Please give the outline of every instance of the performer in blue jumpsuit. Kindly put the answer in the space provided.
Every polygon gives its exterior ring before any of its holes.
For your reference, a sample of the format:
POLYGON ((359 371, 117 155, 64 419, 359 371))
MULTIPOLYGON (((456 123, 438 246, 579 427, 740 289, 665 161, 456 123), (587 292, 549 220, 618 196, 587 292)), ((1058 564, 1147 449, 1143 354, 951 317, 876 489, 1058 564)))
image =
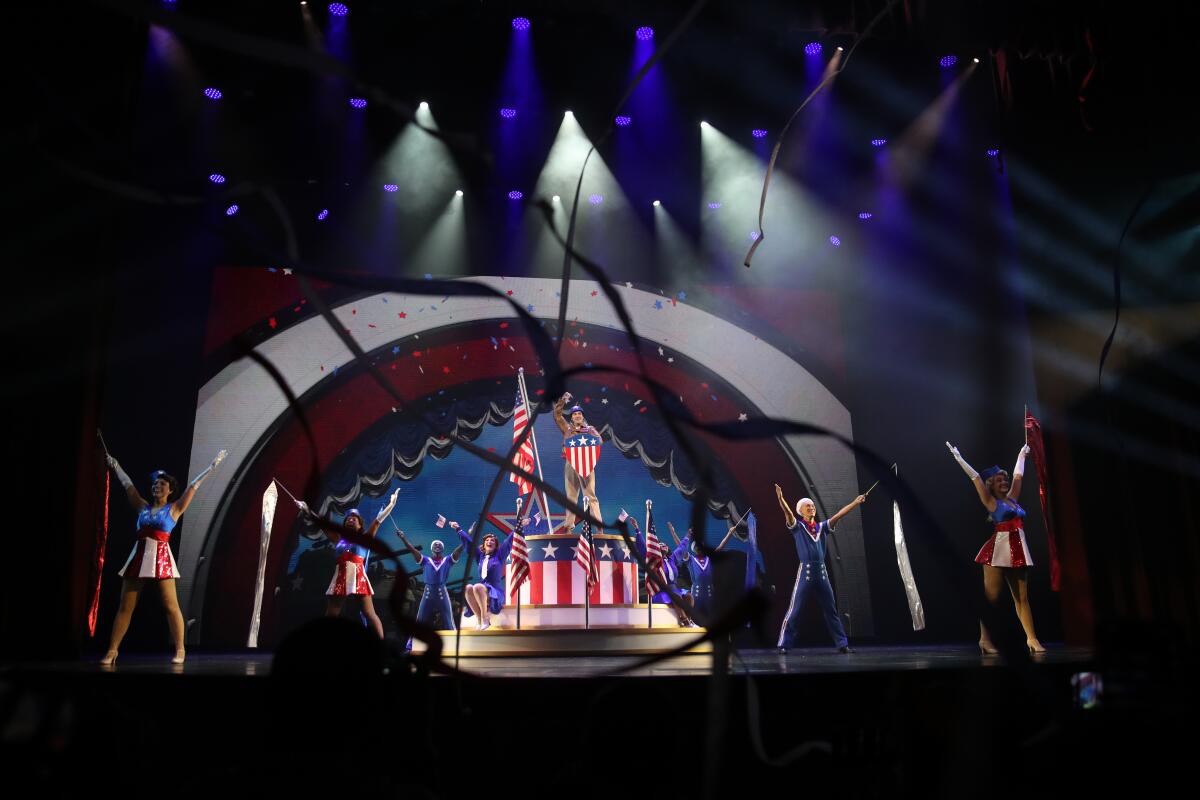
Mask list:
MULTIPOLYGON (((491 624, 491 615, 500 612, 506 603, 505 588, 506 583, 505 565, 512 547, 514 533, 510 533, 502 544, 494 534, 488 533, 484 537, 478 549, 478 581, 470 576, 464 591, 465 600, 468 606, 465 616, 475 616, 477 620, 476 630, 487 630, 491 624)), ((464 532, 456 522, 450 522, 450 527, 456 531, 463 547, 469 547, 474 544, 471 532, 464 532)), ((521 525, 527 524, 527 520, 522 520, 521 525)))
MULTIPOLYGON (((448 558, 443 557, 444 545, 440 540, 434 540, 431 545, 431 556, 422 556, 407 539, 402 531, 397 530, 398 535, 423 571, 424 588, 416 616, 416 622, 428 625, 432 623, 435 613, 441 613, 447 630, 456 630, 449 592, 446 586, 451 566, 457 562, 463 549, 462 544, 455 548, 448 558)), ((411 649, 411 637, 406 644, 406 649, 411 649)))
MULTIPOLYGON (((663 559, 663 569, 666 579, 666 585, 651 598, 651 603, 670 605, 681 627, 695 627, 695 624, 680 606, 686 595, 678 587, 676 583, 679 572, 682 552, 678 549, 663 559), (671 605, 672 597, 677 605, 671 605)), ((646 538, 633 516, 627 517, 634 529, 637 552, 644 561, 647 557, 646 538)))
POLYGON ((838 650, 843 653, 852 653, 847 636, 837 611, 835 597, 827 574, 825 562, 826 551, 825 540, 842 518, 867 498, 861 494, 827 520, 819 523, 815 521, 815 503, 809 498, 803 498, 796 505, 797 518, 785 500, 780 486, 775 484, 776 494, 784 515, 788 530, 792 533, 800 561, 788 610, 783 620, 777 645, 782 654, 795 645, 803 603, 811 595, 821 606, 827 628, 838 650))

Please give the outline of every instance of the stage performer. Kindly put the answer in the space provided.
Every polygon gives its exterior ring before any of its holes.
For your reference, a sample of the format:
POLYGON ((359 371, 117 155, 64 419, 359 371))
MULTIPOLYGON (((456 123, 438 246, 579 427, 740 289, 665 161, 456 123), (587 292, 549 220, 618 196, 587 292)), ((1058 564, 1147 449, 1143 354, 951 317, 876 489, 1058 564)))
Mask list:
MULTIPOLYGON (((553 417, 564 438, 564 474, 565 492, 572 503, 576 502, 581 490, 588 499, 589 508, 595 519, 602 521, 600 508, 595 489, 594 458, 593 467, 583 478, 567 459, 568 442, 574 437, 576 441, 580 441, 579 437, 590 437, 595 440, 595 452, 597 456, 602 438, 598 430, 587 423, 582 409, 578 404, 568 408, 564 417, 564 408, 571 399, 570 393, 566 393, 553 405, 553 417)), ((576 516, 569 508, 566 513, 566 531, 573 530, 578 521, 576 516)))
MULTIPOLYGON (((487 533, 478 548, 479 566, 479 580, 467 583, 464 594, 468 607, 467 616, 475 616, 477 621, 476 630, 487 630, 491 624, 491 615, 499 613, 505 604, 505 565, 513 543, 514 533, 509 533, 502 544, 493 533, 487 533)), ((464 548, 474 545, 471 532, 464 532, 458 523, 453 521, 448 524, 458 535, 464 548)), ((528 524, 527 518, 519 523, 523 526, 528 524)))
MULTIPOLYGON (((340 617, 347 597, 356 597, 360 600, 362 614, 367 618, 369 626, 381 639, 385 637, 382 624, 373 606, 374 592, 367 575, 367 562, 371 553, 367 547, 349 542, 336 533, 322 530, 335 546, 337 558, 334 575, 327 590, 326 617, 340 617)), ((391 513, 396 503, 400 489, 396 489, 385 506, 380 509, 375 519, 365 531, 365 536, 375 538, 382 523, 391 513)), ((358 509, 349 509, 344 516, 343 525, 357 533, 364 533, 364 520, 358 509)), ((300 501, 296 504, 304 514, 311 514, 306 503, 300 501)))
MULTIPOLYGON (((445 630, 456 630, 449 592, 446 586, 451 566, 457 563, 463 549, 463 543, 456 547, 447 559, 444 555, 444 542, 435 539, 431 545, 431 556, 422 556, 406 537, 403 531, 397 530, 398 535, 423 571, 424 588, 416 616, 416 622, 430 625, 436 612, 440 612, 444 620, 445 630)), ((411 637, 406 644, 406 649, 410 651, 412 643, 411 637)))
POLYGON ((811 592, 821 607, 827 628, 840 653, 853 653, 836 607, 836 599, 826 571, 826 537, 833 532, 837 523, 853 509, 865 502, 866 496, 861 494, 827 520, 819 523, 815 522, 816 510, 814 501, 806 497, 797 502, 795 507, 798 517, 794 516, 779 485, 775 484, 777 499, 784 513, 787 529, 792 533, 800 561, 789 606, 782 623, 777 646, 780 653, 786 653, 788 648, 795 645, 803 603, 811 592))
MULTIPOLYGON (((683 609, 684 599, 689 596, 677 587, 677 582, 681 560, 681 556, 678 549, 663 559, 663 569, 666 579, 666 586, 660 587, 658 592, 650 599, 652 603, 670 605, 680 627, 697 627, 683 609), (673 598, 676 604, 671 604, 673 598)), ((629 515, 628 519, 634 529, 637 551, 643 560, 647 558, 646 538, 634 517, 629 515)))
MULTIPOLYGON (((701 555, 698 546, 693 540, 693 532, 690 528, 687 534, 670 556, 675 563, 686 565, 691 583, 687 596, 689 604, 699 616, 700 620, 706 624, 711 617, 715 598, 714 573, 711 557, 701 555)), ((722 550, 729 537, 727 536, 715 551, 722 550)), ((671 534, 675 536, 673 526, 668 523, 671 534)))
MULTIPOLYGON (((985 595, 993 605, 998 604, 1002 585, 1007 582, 1017 615, 1026 636, 1026 643, 1030 654, 1044 653, 1045 649, 1036 636, 1028 593, 1028 568, 1033 565, 1023 528, 1025 512, 1017 502, 1022 484, 1025 459, 1030 450, 1027 444, 1020 449, 1010 482, 1008 473, 997 465, 977 473, 964 459, 957 448, 946 442, 951 454, 974 484, 980 500, 989 513, 988 518, 995 530, 977 554, 975 561, 982 565, 985 595)), ((988 631, 981 621, 979 646, 982 653, 988 655, 997 653, 988 631)))
POLYGON ((138 539, 127 561, 118 574, 122 577, 121 602, 113 624, 109 648, 101 663, 107 666, 115 662, 120 644, 128 629, 132 615, 145 581, 151 580, 158 584, 176 652, 171 663, 182 664, 185 659, 185 626, 178 602, 175 582, 180 575, 169 546, 171 532, 194 498, 200 485, 228 454, 222 449, 207 468, 194 478, 173 503, 170 498, 178 493, 178 480, 161 469, 152 473, 151 502, 145 501, 115 458, 107 455, 107 462, 122 485, 130 504, 137 514, 138 539))

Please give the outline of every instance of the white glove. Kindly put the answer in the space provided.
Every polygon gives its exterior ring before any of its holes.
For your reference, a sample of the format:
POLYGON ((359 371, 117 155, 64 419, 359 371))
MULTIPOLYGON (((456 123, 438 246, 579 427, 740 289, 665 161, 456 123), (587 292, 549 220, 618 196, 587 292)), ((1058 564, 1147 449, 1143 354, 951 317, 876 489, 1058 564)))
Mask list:
POLYGON ((1013 472, 1013 478, 1015 478, 1023 476, 1026 457, 1030 451, 1028 443, 1021 448, 1013 472))
POLYGON ((311 513, 308 506, 306 502, 301 500, 295 502, 296 506, 302 513, 307 514, 311 513))
POLYGON ((393 493, 387 504, 378 512, 376 519, 377 522, 381 522, 389 516, 394 508, 400 491, 398 488, 393 493))
POLYGON ((971 467, 960 454, 958 448, 947 442, 945 442, 952 455, 969 478, 973 481, 979 477, 978 472, 971 467))
POLYGON ((132 481, 122 468, 118 461, 110 455, 106 456, 108 466, 113 470, 117 477, 123 488, 128 489, 133 485, 132 481))
POLYGON ((220 464, 228 455, 228 451, 224 449, 220 450, 211 463, 210 468, 214 468, 220 464))

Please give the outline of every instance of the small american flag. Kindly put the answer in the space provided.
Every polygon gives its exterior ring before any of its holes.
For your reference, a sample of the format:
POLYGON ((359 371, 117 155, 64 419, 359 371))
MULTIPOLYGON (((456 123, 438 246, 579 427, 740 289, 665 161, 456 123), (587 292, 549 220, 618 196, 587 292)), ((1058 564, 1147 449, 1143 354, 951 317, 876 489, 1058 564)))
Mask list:
POLYGON ((646 556, 647 568, 646 588, 649 596, 665 589, 667 585, 664 563, 669 554, 669 549, 657 536, 652 510, 647 510, 646 556))
POLYGON ((585 479, 592 473, 599 459, 602 440, 599 435, 591 432, 583 432, 574 434, 564 440, 563 458, 567 460, 581 479, 585 479))
MULTIPOLYGON (((518 389, 513 409, 513 442, 515 443, 525 432, 529 422, 528 409, 524 401, 522 392, 518 389)), ((531 474, 535 466, 534 457, 534 450, 531 436, 526 436, 519 450, 513 455, 513 465, 531 474)), ((515 473, 509 472, 509 481, 516 484, 519 495, 523 496, 531 492, 532 486, 527 479, 515 473)))
POLYGON ((524 535, 524 519, 518 519, 513 534, 512 544, 510 552, 511 560, 509 579, 509 589, 510 597, 515 600, 518 596, 521 585, 529 578, 530 568, 527 545, 524 535))
POLYGON ((585 515, 582 531, 578 538, 575 561, 585 573, 587 586, 589 590, 599 582, 598 567, 594 557, 591 524, 585 515))
POLYGON ((442 528, 446 525, 447 521, 446 517, 438 513, 435 523, 436 528, 442 528))

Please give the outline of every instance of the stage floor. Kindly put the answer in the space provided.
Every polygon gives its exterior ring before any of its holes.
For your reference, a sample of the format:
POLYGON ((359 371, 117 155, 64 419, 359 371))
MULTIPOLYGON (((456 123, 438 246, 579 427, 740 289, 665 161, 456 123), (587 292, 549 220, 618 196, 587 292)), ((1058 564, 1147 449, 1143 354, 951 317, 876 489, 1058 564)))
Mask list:
MULTIPOLYGON (((982 656, 974 645, 944 645, 920 647, 902 646, 856 646, 854 654, 840 654, 830 648, 799 648, 782 655, 773 650, 735 650, 730 666, 730 674, 779 675, 836 674, 996 668, 1005 665, 1003 658, 982 656)), ((644 657, 629 656, 515 657, 459 658, 456 663, 449 649, 444 660, 464 671, 486 677, 541 678, 572 678, 609 675, 640 677, 704 676, 712 671, 711 655, 676 656, 641 667, 644 657)), ((183 666, 169 664, 169 656, 123 655, 115 667, 102 667, 97 660, 67 661, 24 664, 19 669, 26 672, 99 675, 108 673, 127 676, 172 675, 223 677, 267 677, 271 673, 272 652, 226 654, 192 653, 183 666)), ((1087 665, 1094 656, 1089 648, 1050 645, 1046 654, 1033 659, 1036 665, 1087 665)))

